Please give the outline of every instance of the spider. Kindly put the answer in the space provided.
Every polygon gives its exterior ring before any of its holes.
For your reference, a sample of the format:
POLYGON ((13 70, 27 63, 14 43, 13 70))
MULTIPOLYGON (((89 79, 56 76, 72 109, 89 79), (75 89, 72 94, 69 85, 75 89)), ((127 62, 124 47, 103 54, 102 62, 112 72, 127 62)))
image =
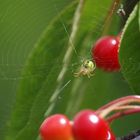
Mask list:
POLYGON ((93 73, 96 67, 95 63, 93 61, 89 60, 84 60, 78 72, 74 73, 74 76, 77 77, 83 76, 87 75, 88 77, 89 78, 94 75, 93 73))
POLYGON ((123 16, 122 17, 126 15, 123 5, 124 4, 121 4, 119 10, 118 8, 117 13, 119 16, 123 16))

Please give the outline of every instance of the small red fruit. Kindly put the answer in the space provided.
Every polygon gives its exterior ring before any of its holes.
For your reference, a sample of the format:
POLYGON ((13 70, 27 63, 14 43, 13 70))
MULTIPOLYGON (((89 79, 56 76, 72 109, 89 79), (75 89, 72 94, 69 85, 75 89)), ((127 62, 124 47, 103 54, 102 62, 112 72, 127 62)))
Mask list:
POLYGON ((73 127, 73 131, 75 139, 76 140, 115 140, 115 137, 111 131, 107 123, 97 115, 96 114, 94 111, 90 110, 85 110, 80 112, 75 116, 74 121, 73 127))
POLYGON ((72 130, 70 122, 66 116, 59 114, 55 114, 57 115, 53 115, 49 117, 46 119, 45 120, 42 124, 40 128, 40 135, 42 139, 43 140, 70 140, 74 139, 72 137, 72 130))
POLYGON ((105 36, 103 37, 98 40, 97 41, 94 45, 92 49, 92 57, 96 64, 96 66, 106 71, 118 71, 120 68, 119 60, 118 60, 119 44, 119 38, 114 36, 105 36))

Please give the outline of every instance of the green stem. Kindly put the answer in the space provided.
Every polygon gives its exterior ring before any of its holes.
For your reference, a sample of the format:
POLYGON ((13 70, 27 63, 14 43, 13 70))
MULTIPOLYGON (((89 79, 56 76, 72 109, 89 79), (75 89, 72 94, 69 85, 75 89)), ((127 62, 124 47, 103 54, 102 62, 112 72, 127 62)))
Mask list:
POLYGON ((118 7, 120 3, 120 0, 114 0, 107 15, 105 19, 104 27, 103 28, 102 35, 105 35, 108 31, 110 27, 112 20, 113 13, 115 12, 118 7))

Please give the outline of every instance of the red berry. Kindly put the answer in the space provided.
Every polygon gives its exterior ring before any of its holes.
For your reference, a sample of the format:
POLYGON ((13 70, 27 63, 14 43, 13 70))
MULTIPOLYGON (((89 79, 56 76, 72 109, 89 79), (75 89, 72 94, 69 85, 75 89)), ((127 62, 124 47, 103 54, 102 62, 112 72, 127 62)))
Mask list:
POLYGON ((73 131, 75 139, 76 140, 115 140, 115 138, 110 129, 107 123, 97 115, 96 114, 94 111, 90 110, 85 110, 80 112, 75 116, 74 120, 73 129, 73 131))
POLYGON ((41 126, 40 129, 40 133, 42 140, 70 140, 74 139, 72 137, 72 130, 70 122, 67 118, 66 116, 59 114, 55 114, 57 115, 53 115, 44 120, 44 121, 41 126))
POLYGON ((92 57, 96 64, 96 66, 106 71, 118 71, 120 68, 119 60, 118 59, 119 43, 119 38, 114 36, 106 36, 101 38, 95 43, 95 44, 92 49, 92 57))

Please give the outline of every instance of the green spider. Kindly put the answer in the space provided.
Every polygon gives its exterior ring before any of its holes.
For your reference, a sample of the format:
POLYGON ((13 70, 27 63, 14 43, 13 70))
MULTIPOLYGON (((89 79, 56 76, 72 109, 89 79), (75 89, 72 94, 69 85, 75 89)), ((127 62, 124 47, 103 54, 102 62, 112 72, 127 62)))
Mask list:
POLYGON ((95 74, 93 73, 96 67, 95 63, 93 61, 89 60, 84 60, 78 72, 74 73, 74 76, 77 77, 83 76, 87 75, 88 77, 89 78, 95 74))

